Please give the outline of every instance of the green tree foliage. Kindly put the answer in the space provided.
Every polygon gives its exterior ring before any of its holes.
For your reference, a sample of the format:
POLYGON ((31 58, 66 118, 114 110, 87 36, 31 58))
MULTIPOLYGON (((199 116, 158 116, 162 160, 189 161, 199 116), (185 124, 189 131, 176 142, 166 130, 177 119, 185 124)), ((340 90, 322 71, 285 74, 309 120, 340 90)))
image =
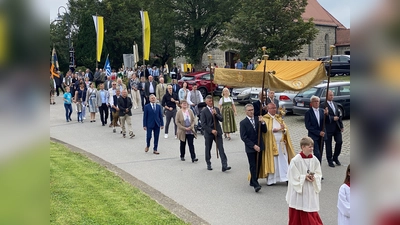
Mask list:
POLYGON ((61 16, 60 20, 54 21, 50 25, 50 44, 49 48, 50 52, 50 56, 51 58, 53 46, 55 48, 60 68, 59 67, 60 71, 66 72, 69 68, 69 59, 68 38, 67 40, 68 34, 68 23, 66 22, 65 15, 61 16))
POLYGON ((139 65, 142 65, 143 49, 142 25, 140 15, 140 10, 144 10, 148 11, 151 25, 151 60, 145 64, 163 65, 175 55, 175 44, 174 27, 175 15, 158 1, 153 0, 149 1, 141 0, 104 0, 100 2, 99 0, 69 0, 68 5, 68 12, 63 15, 63 21, 55 21, 50 27, 50 42, 51 50, 54 43, 59 57, 59 62, 66 71, 69 63, 67 29, 68 20, 64 18, 69 16, 72 29, 72 40, 75 50, 75 58, 77 66, 85 66, 93 70, 96 62, 96 34, 93 21, 92 16, 97 14, 104 17, 104 27, 105 31, 101 61, 98 65, 99 69, 103 67, 108 53, 112 69, 121 68, 123 61, 122 54, 129 54, 133 52, 133 46, 135 42, 139 45, 139 65))
POLYGON ((307 0, 254 0, 250 2, 242 0, 239 12, 229 25, 229 39, 225 40, 224 48, 228 48, 235 49, 239 51, 242 59, 247 60, 256 56, 262 56, 261 47, 266 46, 271 59, 276 59, 285 56, 294 56, 299 55, 304 44, 310 44, 315 37, 318 31, 314 26, 312 19, 305 21, 302 18, 302 14, 305 10, 307 4, 307 0))
POLYGON ((148 11, 151 28, 151 48, 150 50, 154 58, 153 64, 157 66, 161 66, 168 62, 171 64, 171 60, 175 55, 175 43, 174 26, 176 18, 174 13, 171 13, 171 10, 163 5, 161 1, 150 1, 143 5, 143 9, 148 11))
POLYGON ((176 40, 179 41, 182 46, 177 48, 179 51, 180 55, 185 56, 189 59, 189 62, 195 64, 195 68, 200 68, 202 64, 202 57, 205 52, 214 48, 217 47, 217 38, 223 35, 226 27, 225 23, 231 21, 234 16, 237 9, 238 1, 228 0, 161 0, 162 4, 169 9, 171 13, 175 14, 175 32, 176 40))

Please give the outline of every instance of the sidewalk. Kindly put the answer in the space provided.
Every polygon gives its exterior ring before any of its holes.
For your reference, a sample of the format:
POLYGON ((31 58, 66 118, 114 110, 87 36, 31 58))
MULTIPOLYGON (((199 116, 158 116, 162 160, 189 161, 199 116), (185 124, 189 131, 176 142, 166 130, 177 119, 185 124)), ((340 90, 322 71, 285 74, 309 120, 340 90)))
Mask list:
MULTIPOLYGON (((258 194, 249 185, 247 180, 248 164, 243 142, 240 140, 239 133, 232 134, 232 140, 223 142, 228 159, 228 163, 233 169, 222 173, 220 159, 216 159, 215 144, 212 151, 212 165, 214 170, 208 172, 204 158, 204 138, 200 133, 194 141, 198 162, 192 164, 188 150, 186 154, 186 161, 181 161, 179 157, 179 141, 173 138, 173 124, 170 125, 169 138, 164 140, 164 130, 160 131, 159 149, 160 155, 152 154, 152 144, 149 152, 144 153, 145 141, 145 132, 142 127, 142 113, 140 109, 133 110, 132 122, 135 138, 122 138, 118 128, 116 133, 112 133, 112 129, 107 126, 102 127, 98 114, 95 123, 91 123, 87 119, 83 124, 76 121, 76 113, 72 113, 73 122, 65 123, 65 114, 61 96, 54 99, 58 104, 50 106, 50 137, 69 144, 100 158, 98 161, 126 179, 136 180, 137 187, 143 190, 167 208, 192 224, 275 224, 288 224, 288 206, 285 200, 285 196, 287 188, 286 184, 278 184, 274 186, 266 186, 266 180, 259 180, 262 188, 258 194)), ((341 156, 342 167, 330 168, 323 160, 322 171, 325 179, 322 184, 322 190, 320 194, 320 215, 325 225, 337 224, 337 196, 338 190, 343 181, 346 168, 350 161, 350 155, 341 156)))

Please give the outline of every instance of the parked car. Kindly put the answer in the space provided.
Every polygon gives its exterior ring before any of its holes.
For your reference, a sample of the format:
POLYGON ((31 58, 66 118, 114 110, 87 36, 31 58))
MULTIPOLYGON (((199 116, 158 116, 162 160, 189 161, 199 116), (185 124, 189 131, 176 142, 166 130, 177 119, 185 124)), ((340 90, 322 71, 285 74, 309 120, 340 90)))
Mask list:
MULTIPOLYGON (((333 55, 332 58, 332 64, 331 69, 330 76, 335 76, 336 74, 341 75, 350 75, 350 55, 333 55)), ((328 74, 329 68, 329 64, 330 56, 325 56, 317 59, 318 61, 322 61, 325 62, 325 68, 328 74)))
POLYGON ((236 102, 237 102, 241 104, 245 104, 250 103, 250 98, 251 88, 233 88, 232 93, 231 91, 232 99, 236 102))
MULTIPOLYGON (((323 106, 326 100, 326 95, 327 83, 323 83, 308 89, 300 92, 294 97, 293 104, 293 113, 299 115, 305 115, 306 111, 310 109, 310 98, 314 95, 320 97, 320 105, 323 106)), ((343 117, 350 117, 350 82, 332 82, 329 86, 329 90, 332 90, 334 94, 334 100, 337 104, 340 112, 343 117)))
POLYGON ((187 86, 189 90, 192 90, 192 87, 195 82, 197 84, 197 88, 205 98, 207 94, 209 94, 216 89, 218 85, 212 83, 210 72, 206 72, 202 71, 204 72, 197 72, 186 74, 178 81, 178 84, 182 87, 183 82, 187 82, 188 86, 187 86))
MULTIPOLYGON (((280 91, 275 91, 275 100, 276 98, 279 102, 279 107, 283 107, 285 108, 287 113, 293 113, 293 98, 296 96, 297 92, 290 91, 286 91, 278 90, 280 91)), ((260 90, 261 92, 261 88, 260 88, 255 91, 251 93, 251 102, 254 102, 258 100, 260 98, 258 97, 260 90)), ((268 89, 267 91, 267 96, 268 94, 268 89)))

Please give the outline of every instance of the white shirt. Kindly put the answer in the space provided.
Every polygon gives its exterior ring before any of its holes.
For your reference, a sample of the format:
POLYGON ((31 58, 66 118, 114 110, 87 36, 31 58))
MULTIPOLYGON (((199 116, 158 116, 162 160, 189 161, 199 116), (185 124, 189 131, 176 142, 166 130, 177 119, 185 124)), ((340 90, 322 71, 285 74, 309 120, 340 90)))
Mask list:
POLYGON ((315 109, 317 108, 313 108, 313 110, 318 122, 318 125, 320 125, 320 119, 319 112, 319 108, 315 109))
MULTIPOLYGON (((189 91, 187 95, 187 99, 186 99, 189 105, 195 104, 190 101, 192 91, 189 91)), ((200 92, 201 91, 196 90, 197 97, 201 100, 198 102, 203 102, 204 100, 203 101, 203 97, 200 92)))
POLYGON ((149 93, 155 93, 154 88, 152 82, 149 82, 149 93))
POLYGON ((255 128, 255 122, 254 117, 252 118, 248 116, 247 117, 253 126, 254 130, 255 128))

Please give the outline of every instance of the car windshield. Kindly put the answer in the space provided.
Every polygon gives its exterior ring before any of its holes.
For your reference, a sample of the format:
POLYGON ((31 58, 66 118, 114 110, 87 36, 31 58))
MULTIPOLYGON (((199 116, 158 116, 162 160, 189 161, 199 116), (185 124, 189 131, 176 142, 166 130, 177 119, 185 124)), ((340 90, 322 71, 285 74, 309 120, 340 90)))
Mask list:
POLYGON ((314 95, 316 95, 317 90, 318 89, 314 87, 312 88, 311 88, 302 92, 298 93, 297 96, 300 97, 306 98, 310 98, 314 95))
POLYGON ((188 81, 193 80, 196 78, 193 76, 184 76, 180 79, 183 81, 188 81))

